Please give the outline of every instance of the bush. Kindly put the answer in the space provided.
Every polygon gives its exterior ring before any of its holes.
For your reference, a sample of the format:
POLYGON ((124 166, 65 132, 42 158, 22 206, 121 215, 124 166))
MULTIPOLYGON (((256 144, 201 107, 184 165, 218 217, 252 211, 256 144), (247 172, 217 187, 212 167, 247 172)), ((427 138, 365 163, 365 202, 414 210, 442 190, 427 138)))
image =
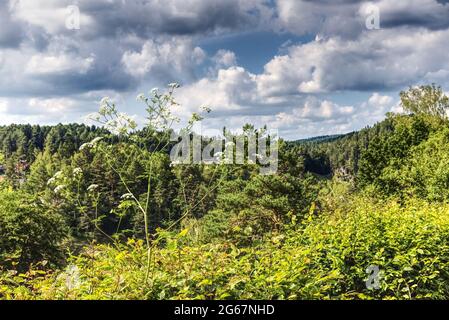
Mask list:
POLYGON ((218 194, 215 209, 203 218, 200 223, 203 227, 204 242, 226 239, 240 245, 250 245, 257 241, 262 240, 265 236, 282 231, 293 222, 300 220, 309 210, 311 203, 315 200, 318 193, 319 181, 310 175, 298 178, 285 173, 284 175, 262 176, 255 176, 248 181, 238 179, 224 183, 218 194))
POLYGON ((327 212, 305 228, 304 234, 297 238, 304 246, 313 248, 310 268, 338 272, 340 279, 332 284, 330 297, 351 298, 414 299, 434 298, 439 299, 449 299, 449 205, 430 204, 424 201, 411 199, 402 204, 393 200, 379 201, 363 196, 356 197, 342 194, 342 200, 332 202, 333 209, 323 209, 327 212), (380 290, 367 290, 365 282, 367 276, 366 269, 370 266, 378 266, 382 273, 380 290))
POLYGON ((62 257, 63 251, 62 241, 65 239, 67 232, 64 221, 60 216, 47 210, 36 200, 30 199, 27 195, 20 192, 15 192, 11 190, 0 191, 0 268, 4 268, 22 270, 28 269, 31 264, 40 262, 45 260, 49 265, 58 263, 62 257))
POLYGON ((380 180, 386 185, 392 186, 390 193, 394 193, 406 197, 412 195, 432 201, 443 201, 449 199, 449 130, 447 128, 431 134, 428 140, 411 149, 411 153, 409 157, 403 161, 403 165, 399 168, 387 167, 382 173, 380 180))

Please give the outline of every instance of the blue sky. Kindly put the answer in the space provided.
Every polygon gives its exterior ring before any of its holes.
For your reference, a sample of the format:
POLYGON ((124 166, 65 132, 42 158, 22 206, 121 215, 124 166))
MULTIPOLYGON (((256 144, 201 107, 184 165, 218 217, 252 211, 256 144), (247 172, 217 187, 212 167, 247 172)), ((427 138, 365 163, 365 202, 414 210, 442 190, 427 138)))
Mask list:
POLYGON ((199 41, 198 45, 206 51, 211 56, 221 49, 228 50, 234 52, 236 56, 238 64, 243 66, 249 71, 253 73, 261 73, 266 63, 268 62, 276 55, 282 54, 286 47, 293 44, 307 43, 313 40, 314 36, 310 35, 298 36, 288 32, 280 32, 258 31, 237 33, 226 36, 220 36, 208 38, 199 41))
POLYGON ((204 128, 220 130, 224 126, 236 130, 248 122, 278 130, 283 138, 294 139, 330 134, 350 132, 382 120, 386 112, 400 112, 398 93, 410 86, 435 82, 448 91, 449 63, 447 56, 449 41, 449 3, 439 0, 378 0, 372 1, 340 0, 108 0, 2 0, 0 6, 0 124, 21 123, 55 124, 61 122, 83 122, 86 115, 96 110, 102 97, 107 96, 116 101, 120 109, 142 122, 144 111, 135 98, 140 92, 147 93, 154 87, 163 88, 169 83, 178 82, 183 85, 175 94, 182 107, 174 112, 184 119, 205 105, 213 109, 204 122, 204 128), (79 28, 73 28, 73 22, 79 20, 79 28))

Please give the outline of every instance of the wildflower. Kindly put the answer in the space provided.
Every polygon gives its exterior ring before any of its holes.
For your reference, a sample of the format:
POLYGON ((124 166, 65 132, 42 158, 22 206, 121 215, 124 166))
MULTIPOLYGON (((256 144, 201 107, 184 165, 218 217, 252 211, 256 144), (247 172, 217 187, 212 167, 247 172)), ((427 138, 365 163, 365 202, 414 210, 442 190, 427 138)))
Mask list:
POLYGON ((90 147, 90 143, 85 143, 81 145, 79 149, 79 151, 81 151, 89 147, 90 147))
MULTIPOLYGON (((106 105, 101 105, 99 110, 98 113, 99 115, 104 116, 107 114, 108 114, 108 106, 106 105)), ((98 119, 97 121, 101 118, 99 117, 95 118, 98 119)))
POLYGON ((159 91, 159 89, 158 88, 154 88, 150 91, 151 93, 151 95, 157 95, 159 91))
POLYGON ((116 118, 108 121, 105 125, 106 128, 112 133, 116 135, 125 135, 134 130, 137 128, 137 124, 135 120, 131 117, 128 115, 124 113, 119 113, 116 118))
POLYGON ((47 181, 47 185, 49 185, 49 186, 55 183, 56 181, 57 180, 53 177, 51 178, 47 181))
POLYGON ((195 113, 193 113, 190 120, 189 119, 189 124, 191 125, 195 123, 195 122, 199 122, 199 121, 203 120, 203 116, 202 118, 199 114, 195 113))
POLYGON ((101 137, 97 137, 93 139, 90 143, 91 146, 92 144, 92 147, 96 146, 96 144, 102 140, 104 139, 101 137))
POLYGON ((137 96, 136 100, 139 100, 137 101, 142 100, 142 101, 146 100, 146 98, 144 94, 142 93, 141 93, 137 96))
POLYGON ((53 177, 54 179, 58 179, 62 177, 63 176, 63 172, 61 171, 59 171, 55 173, 53 177))
POLYGON ((132 199, 134 198, 133 194, 129 193, 127 193, 121 196, 122 201, 123 200, 127 200, 132 199))
POLYGON ((101 105, 105 105, 109 104, 109 102, 110 98, 108 97, 103 97, 100 102, 101 105))
POLYGON ((94 184, 90 185, 87 189, 87 191, 90 192, 88 193, 93 192, 97 190, 99 186, 97 184, 94 184))
POLYGON ((180 87, 181 86, 177 83, 171 83, 167 86, 170 88, 175 89, 180 87))
POLYGON ((101 137, 95 137, 91 142, 85 143, 80 146, 79 151, 81 151, 88 148, 93 148, 97 145, 99 141, 103 140, 103 138, 101 137))
POLYGON ((83 173, 82 169, 78 167, 77 169, 76 167, 73 171, 73 175, 75 176, 79 176, 83 174, 83 173))
POLYGON ((59 194, 66 186, 64 185, 60 185, 58 186, 54 189, 54 193, 59 194))
POLYGON ((202 106, 201 108, 204 112, 209 113, 211 112, 211 108, 207 106, 202 106))

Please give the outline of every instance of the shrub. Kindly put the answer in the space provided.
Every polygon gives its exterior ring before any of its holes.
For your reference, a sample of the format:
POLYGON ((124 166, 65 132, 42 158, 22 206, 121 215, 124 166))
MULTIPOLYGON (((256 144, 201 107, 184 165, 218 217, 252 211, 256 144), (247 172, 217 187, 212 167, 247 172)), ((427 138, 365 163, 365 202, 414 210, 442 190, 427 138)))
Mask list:
POLYGON ((296 220, 300 220, 309 210, 311 204, 317 197, 319 185, 317 180, 309 175, 299 178, 287 174, 283 175, 263 176, 255 176, 248 181, 238 180, 226 182, 221 188, 216 201, 216 208, 202 219, 204 241, 210 241, 216 239, 226 239, 241 245, 249 245, 264 238, 267 234, 279 232, 296 220))
POLYGON ((4 190, 0 192, 0 268, 11 268, 21 270, 27 269, 30 264, 40 262, 44 260, 50 263, 49 265, 58 263, 63 254, 63 250, 62 242, 67 235, 64 220, 58 215, 46 209, 36 200, 20 192, 15 192, 11 190, 4 190))

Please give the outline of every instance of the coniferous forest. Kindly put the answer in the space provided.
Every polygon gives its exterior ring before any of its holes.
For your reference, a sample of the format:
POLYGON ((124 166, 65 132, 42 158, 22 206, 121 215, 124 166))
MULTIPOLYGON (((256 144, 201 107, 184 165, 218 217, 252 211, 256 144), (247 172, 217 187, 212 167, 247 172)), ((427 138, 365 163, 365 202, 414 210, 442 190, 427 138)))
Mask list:
MULTIPOLYGON (((120 106, 107 99, 102 100, 99 112, 92 116, 97 125, 70 124, 53 126, 13 125, 0 127, 0 299, 392 299, 449 299, 449 99, 441 88, 435 85, 412 87, 399 95, 404 113, 388 113, 383 121, 357 132, 295 141, 277 140, 279 167, 274 174, 260 174, 261 164, 246 154, 242 164, 230 164, 219 160, 211 164, 173 163, 169 155, 176 143, 171 138, 175 117, 170 113, 175 102, 177 86, 173 84, 165 91, 153 91, 149 97, 141 96, 140 101, 148 111, 144 128, 120 112, 120 106)), ((239 134, 247 144, 249 137, 261 135, 264 130, 247 123, 239 134)), ((208 109, 202 114, 194 114, 184 130, 190 134, 193 124, 208 116, 208 109)))

